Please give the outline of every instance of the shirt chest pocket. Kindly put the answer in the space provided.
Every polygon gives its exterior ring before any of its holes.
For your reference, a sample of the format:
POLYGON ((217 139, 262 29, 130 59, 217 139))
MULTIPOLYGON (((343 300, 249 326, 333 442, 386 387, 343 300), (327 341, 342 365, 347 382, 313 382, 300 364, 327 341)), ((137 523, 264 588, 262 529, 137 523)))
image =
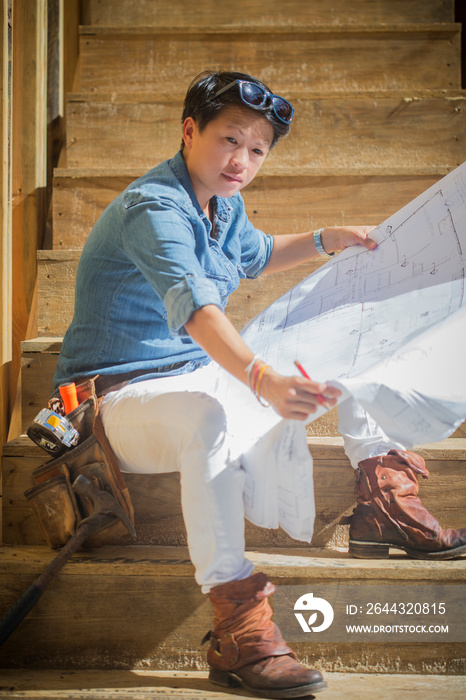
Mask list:
POLYGON ((209 258, 204 267, 206 278, 215 283, 222 301, 225 304, 229 295, 239 287, 239 275, 236 267, 225 255, 222 251, 212 247, 209 258))

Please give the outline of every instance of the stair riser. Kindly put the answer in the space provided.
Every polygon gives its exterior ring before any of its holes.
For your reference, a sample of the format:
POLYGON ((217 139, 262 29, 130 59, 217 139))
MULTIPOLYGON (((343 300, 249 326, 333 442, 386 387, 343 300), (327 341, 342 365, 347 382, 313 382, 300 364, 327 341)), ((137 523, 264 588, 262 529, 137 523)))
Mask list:
MULTIPOLYGON (((74 283, 80 251, 57 251, 38 251, 38 333, 43 336, 63 336, 72 318, 74 306, 74 283)), ((238 290, 232 294, 226 309, 226 315, 239 331, 251 319, 287 291, 324 263, 321 258, 285 272, 262 276, 256 280, 243 280, 238 290)), ((24 430, 35 415, 46 403, 52 392, 52 380, 55 366, 56 354, 49 356, 42 361, 42 353, 23 358, 23 369, 24 383, 22 388, 23 424, 24 430)), ((338 435, 335 414, 330 413, 310 428, 311 435, 338 435)), ((457 436, 464 434, 460 431, 457 436)))
MULTIPOLYGON (((185 530, 182 518, 178 473, 158 475, 146 475, 126 474, 125 478, 134 504, 139 544, 165 545, 169 546, 185 544, 185 530)), ((322 455, 322 448, 310 446, 314 459, 314 478, 316 509, 316 519, 312 546, 346 546, 348 530, 347 526, 338 525, 339 518, 355 504, 354 474, 341 447, 334 456, 322 455)), ((10 544, 40 544, 44 541, 38 529, 37 521, 23 495, 25 491, 33 485, 32 470, 49 460, 45 452, 28 442, 25 454, 8 455, 3 458, 3 483, 4 497, 3 524, 4 542, 10 544)), ((466 494, 462 486, 466 475, 466 459, 427 459, 427 466, 431 473, 431 478, 420 485, 420 493, 424 504, 440 522, 443 527, 465 527, 466 494)), ((281 531, 271 531, 256 527, 248 523, 246 533, 247 547, 298 546, 281 531)), ((308 547, 305 543, 298 543, 299 546, 308 547)))
MULTIPOLYGON (((305 3, 301 0, 268 0, 266 10, 262 0, 236 0, 228 9, 225 23, 248 26, 253 23, 280 26, 301 21, 308 24, 358 24, 428 22, 452 22, 454 17, 453 0, 419 0, 407 2, 379 0, 354 0, 349 5, 347 0, 332 0, 331 4, 326 0, 314 0, 310 3, 305 3)), ((175 3, 167 4, 166 0, 91 0, 86 20, 88 24, 104 26, 184 26, 189 18, 189 26, 203 27, 212 23, 212 17, 221 22, 218 12, 218 0, 205 0, 196 7, 196 12, 192 12, 192 0, 179 0, 175 3)))
MULTIPOLYGON (((21 385, 22 407, 22 432, 26 431, 31 422, 41 409, 45 407, 52 393, 53 381, 58 355, 54 353, 23 352, 21 360, 21 372, 22 378, 21 385)), ((333 409, 308 426, 308 435, 313 436, 339 436, 338 430, 336 409, 333 409)), ((457 437, 463 436, 458 434, 457 437)))
MULTIPOLYGON (((125 479, 134 505, 138 538, 138 544, 177 546, 186 544, 186 535, 181 509, 179 477, 178 473, 158 475, 125 474, 125 479)), ((347 540, 347 527, 337 525, 340 516, 354 504, 354 473, 344 455, 340 461, 315 459, 316 520, 313 546, 324 546, 330 542, 337 545, 344 545, 347 540)), ((43 544, 44 540, 39 530, 35 517, 23 493, 33 485, 32 471, 50 458, 37 447, 30 455, 4 457, 3 469, 4 479, 3 537, 6 544, 43 544)), ((248 547, 297 546, 295 542, 282 531, 264 529, 246 523, 246 541, 248 547)), ((128 537, 124 544, 132 544, 128 537)), ((304 548, 309 546, 301 543, 304 548)))
MULTIPOLYGON (((52 382, 56 367, 58 351, 55 347, 60 346, 61 342, 53 342, 53 349, 42 351, 23 351, 21 361, 22 424, 22 429, 24 433, 33 419, 42 408, 46 406, 52 392, 52 382)), ((339 435, 337 413, 336 409, 333 409, 309 425, 307 429, 309 436, 334 437, 339 435)), ((458 438, 466 438, 466 421, 455 432, 451 437, 458 438)), ((24 345, 41 345, 41 340, 28 342, 24 345)), ((50 344, 46 341, 45 345, 50 344)))
MULTIPOLYGON (((200 592, 192 576, 132 575, 129 560, 127 575, 62 574, 54 580, 32 612, 0 650, 0 666, 7 667, 48 668, 151 669, 185 670, 206 668, 206 646, 201 648, 201 640, 212 625, 212 614, 209 602, 200 592)), ((465 644, 433 644, 319 643, 313 639, 308 643, 292 644, 302 662, 326 671, 357 672, 462 674, 466 673, 465 644)), ((33 580, 34 576, 4 572, 0 574, 1 592, 0 606, 2 614, 33 580)), ((282 577, 276 581, 283 585, 312 584, 308 574, 306 579, 282 577)), ((351 580, 352 585, 368 583, 356 577, 351 580)), ((339 582, 333 578, 319 580, 319 584, 339 582)))
POLYGON ((42 408, 46 407, 49 400, 53 392, 53 378, 55 373, 58 356, 58 353, 51 353, 23 352, 21 359, 21 386, 22 432, 25 433, 29 425, 42 408))
MULTIPOLYGON (((273 235, 300 232, 328 225, 355 225, 380 223, 440 179, 443 173, 428 175, 372 175, 366 170, 366 174, 333 176, 323 174, 309 175, 259 176, 242 192, 250 220, 256 227, 273 235)), ((128 176, 70 173, 60 170, 54 179, 53 208, 53 249, 80 249, 96 220, 110 202, 138 176, 137 171, 128 176)), ((284 142, 283 149, 288 147, 284 142)))
MULTIPOLYGON (((74 306, 74 287, 77 266, 81 251, 38 251, 38 335, 49 336, 63 336, 72 319, 74 306)), ((304 264, 295 269, 270 275, 263 275, 256 280, 243 280, 238 289, 230 296, 226 310, 226 315, 239 330, 254 316, 325 262, 321 258, 304 264)))
POLYGON ((252 32, 197 34, 170 33, 156 34, 87 34, 80 37, 80 71, 75 88, 82 92, 151 92, 183 95, 194 76, 207 69, 235 70, 251 74, 264 80, 275 93, 283 94, 308 88, 330 92, 435 88, 461 88, 459 27, 451 25, 442 30, 366 32, 355 31, 350 34, 343 32, 272 34, 258 31, 252 32))
MULTIPOLYGON (((336 98, 292 99, 296 111, 290 134, 265 161, 273 167, 298 168, 309 166, 324 169, 341 167, 360 168, 382 167, 395 168, 407 163, 417 168, 461 164, 466 156, 466 98, 412 97, 408 94, 389 96, 340 96, 336 98)), ((148 169, 158 162, 173 156, 179 148, 181 139, 181 104, 171 102, 163 103, 109 103, 95 102, 95 97, 86 102, 78 99, 68 104, 66 166, 76 168, 103 168, 132 167, 148 169)))
MULTIPOLYGON (((71 322, 74 306, 74 283, 80 251, 57 251, 38 251, 38 333, 43 336, 63 336, 71 322)), ((238 290, 231 295, 226 310, 226 315, 237 329, 241 330, 247 322, 287 291, 324 263, 321 258, 285 272, 262 276, 256 280, 243 280, 238 290)), ((42 365, 40 357, 23 358, 24 384, 22 389, 23 427, 25 428, 51 395, 52 389, 51 381, 53 377, 56 356, 47 357, 42 365)), ((329 414, 321 419, 319 423, 311 428, 311 435, 338 435, 334 415, 329 414)))

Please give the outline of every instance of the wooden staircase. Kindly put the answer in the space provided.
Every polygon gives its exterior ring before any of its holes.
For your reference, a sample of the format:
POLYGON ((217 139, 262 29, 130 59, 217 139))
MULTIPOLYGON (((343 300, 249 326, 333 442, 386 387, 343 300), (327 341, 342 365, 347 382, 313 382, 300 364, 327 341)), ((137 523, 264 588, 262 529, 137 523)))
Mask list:
MULTIPOLYGON (((215 0, 204 0, 195 6, 188 0, 89 0, 80 36, 80 60, 73 93, 67 99, 67 143, 54 176, 52 247, 38 253, 38 338, 23 342, 22 411, 23 430, 47 401, 62 337, 72 317, 74 276, 82 245, 98 215, 130 182, 161 160, 174 155, 179 146, 181 105, 187 85, 197 73, 208 68, 238 70, 255 74, 292 102, 297 110, 290 136, 273 151, 256 180, 243 194, 252 223, 272 234, 307 230, 322 225, 379 223, 466 159, 466 92, 460 89, 460 26, 453 23, 453 0, 308 0, 240 0, 224 8, 215 0)), ((158 476, 128 475, 127 482, 135 506, 138 543, 76 554, 24 622, 0 650, 0 665, 7 668, 66 669, 132 669, 179 672, 206 668, 200 642, 210 624, 209 604, 194 582, 180 506, 178 475, 158 476)), ((334 411, 309 426, 309 441, 315 463, 316 525, 312 547, 293 541, 281 531, 265 531, 246 523, 249 556, 278 584, 348 581, 355 583, 456 583, 466 581, 466 560, 428 563, 399 556, 393 560, 363 562, 346 555, 347 527, 337 523, 354 505, 354 476, 342 449, 334 411)), ((0 550, 0 614, 5 611, 53 557, 22 494, 31 484, 31 471, 48 457, 23 434, 3 447, 3 546, 0 550)), ((459 676, 466 674, 465 644, 375 644, 369 642, 356 644, 299 644, 301 660, 330 672, 444 675, 441 695, 422 697, 458 698, 459 676)), ((465 525, 466 425, 445 442, 420 447, 432 477, 421 489, 422 500, 445 528, 465 525)), ((293 271, 241 284, 226 311, 237 328, 319 265, 312 262, 293 271)), ((358 683, 345 697, 364 697, 358 683)), ((0 697, 15 697, 15 683, 10 674, 9 694, 0 697)))

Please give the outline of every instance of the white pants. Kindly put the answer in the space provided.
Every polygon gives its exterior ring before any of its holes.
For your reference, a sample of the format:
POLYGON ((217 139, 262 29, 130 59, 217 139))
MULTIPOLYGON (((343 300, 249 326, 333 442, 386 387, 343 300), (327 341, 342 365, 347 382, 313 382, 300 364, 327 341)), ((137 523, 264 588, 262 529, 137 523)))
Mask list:
MULTIPOLYGON (((154 473, 180 472, 182 510, 187 533, 189 551, 195 570, 195 578, 205 594, 214 586, 248 577, 253 571, 253 564, 245 558, 243 493, 245 474, 238 459, 233 460, 225 409, 216 398, 212 372, 206 366, 188 374, 136 382, 106 396, 101 405, 102 423, 123 472, 154 473)), ((361 459, 385 453, 394 447, 403 449, 402 445, 394 445, 358 404, 349 399, 342 403, 339 412, 339 429, 345 441, 345 450, 354 468, 361 459)))

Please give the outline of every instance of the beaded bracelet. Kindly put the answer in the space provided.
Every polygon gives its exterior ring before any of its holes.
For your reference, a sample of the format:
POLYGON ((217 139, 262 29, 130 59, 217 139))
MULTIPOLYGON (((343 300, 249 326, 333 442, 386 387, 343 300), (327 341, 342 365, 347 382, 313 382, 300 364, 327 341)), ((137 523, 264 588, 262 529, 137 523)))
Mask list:
POLYGON ((269 402, 264 401, 260 395, 260 386, 265 370, 270 367, 270 365, 264 364, 260 369, 258 375, 256 384, 254 388, 254 393, 257 399, 261 406, 266 407, 270 406, 269 402))
POLYGON ((247 378, 249 387, 253 390, 254 383, 251 383, 251 379, 254 370, 254 377, 256 377, 258 368, 257 366, 259 363, 263 363, 262 359, 257 355, 255 355, 252 360, 245 369, 247 373, 247 378))
POLYGON ((260 397, 260 386, 265 369, 270 366, 265 363, 260 357, 254 356, 252 360, 245 369, 248 379, 248 384, 252 392, 262 406, 267 407, 270 405, 260 397))

